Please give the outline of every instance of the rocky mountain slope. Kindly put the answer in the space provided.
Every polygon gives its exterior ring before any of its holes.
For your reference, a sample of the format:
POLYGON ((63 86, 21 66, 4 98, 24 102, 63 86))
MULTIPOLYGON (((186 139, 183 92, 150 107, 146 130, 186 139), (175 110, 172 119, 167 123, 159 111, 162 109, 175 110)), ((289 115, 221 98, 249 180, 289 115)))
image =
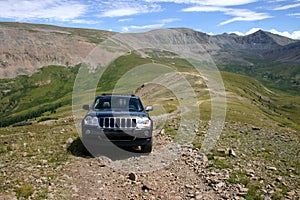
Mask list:
POLYGON ((269 59, 273 61, 281 62, 298 63, 300 62, 298 56, 300 52, 299 49, 299 41, 291 39, 260 30, 252 34, 244 36, 239 36, 235 34, 224 34, 211 36, 191 30, 187 29, 175 29, 189 35, 202 45, 212 57, 217 64, 238 64, 249 65, 253 64, 248 61, 249 58, 254 58, 269 59), (289 59, 283 59, 285 55, 289 55, 289 59), (278 58, 278 52, 281 52, 281 56, 278 58))
POLYGON ((31 74, 39 68, 49 65, 53 65, 74 66, 82 61, 96 45, 97 42, 101 41, 111 34, 111 32, 82 29, 75 29, 52 26, 44 25, 38 25, 18 23, 0 23, 0 77, 5 78, 14 77, 21 74, 31 74))
MULTIPOLYGON (((98 44, 115 33, 106 31, 83 29, 78 29, 43 25, 16 23, 0 23, 0 77, 14 77, 20 74, 31 74, 41 67, 56 64, 54 65, 72 66, 83 61, 86 57, 95 47, 98 44)), ((183 34, 199 44, 203 50, 210 55, 216 64, 236 64, 248 66, 254 65, 248 59, 255 58, 267 59, 278 62, 293 63, 300 64, 300 45, 299 41, 287 38, 267 32, 261 31, 245 36, 240 36, 233 34, 225 34, 212 36, 189 29, 181 28, 176 29, 161 29, 150 32, 155 35, 157 42, 163 41, 168 31, 171 42, 172 40, 173 44, 180 42, 179 34, 183 34)))

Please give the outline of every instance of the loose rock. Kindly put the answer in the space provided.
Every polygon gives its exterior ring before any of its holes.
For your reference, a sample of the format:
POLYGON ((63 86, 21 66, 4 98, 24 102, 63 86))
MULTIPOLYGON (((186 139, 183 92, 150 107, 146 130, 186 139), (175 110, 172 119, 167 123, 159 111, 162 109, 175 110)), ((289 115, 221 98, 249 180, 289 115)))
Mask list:
POLYGON ((135 181, 137 181, 137 175, 134 173, 130 173, 128 176, 130 180, 135 181))

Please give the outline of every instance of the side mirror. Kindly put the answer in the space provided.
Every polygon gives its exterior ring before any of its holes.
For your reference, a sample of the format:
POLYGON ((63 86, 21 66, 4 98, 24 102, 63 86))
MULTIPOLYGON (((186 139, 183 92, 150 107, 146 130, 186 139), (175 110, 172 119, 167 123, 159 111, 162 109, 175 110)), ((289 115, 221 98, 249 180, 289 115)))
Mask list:
POLYGON ((90 106, 88 105, 84 105, 81 107, 85 110, 89 110, 90 108, 90 106))
POLYGON ((153 106, 147 106, 145 109, 146 112, 152 111, 153 110, 153 106))

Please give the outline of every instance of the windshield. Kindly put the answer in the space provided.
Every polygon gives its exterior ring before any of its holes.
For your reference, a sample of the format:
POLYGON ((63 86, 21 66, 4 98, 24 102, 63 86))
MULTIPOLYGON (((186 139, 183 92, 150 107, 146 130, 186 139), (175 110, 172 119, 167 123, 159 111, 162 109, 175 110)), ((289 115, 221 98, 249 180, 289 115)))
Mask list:
POLYGON ((143 111, 143 107, 139 99, 138 98, 124 97, 100 97, 96 99, 94 103, 94 110, 104 110, 123 111, 139 111, 137 112, 143 111))

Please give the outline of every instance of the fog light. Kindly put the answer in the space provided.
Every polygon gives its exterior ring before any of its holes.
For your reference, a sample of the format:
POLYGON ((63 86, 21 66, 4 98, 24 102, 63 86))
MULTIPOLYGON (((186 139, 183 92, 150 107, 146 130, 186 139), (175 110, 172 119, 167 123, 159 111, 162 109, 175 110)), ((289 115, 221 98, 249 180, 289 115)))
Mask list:
POLYGON ((85 131, 85 135, 86 133, 87 135, 92 133, 91 132, 89 129, 85 131))
POLYGON ((144 131, 144 135, 148 137, 150 136, 150 132, 148 131, 144 131))

